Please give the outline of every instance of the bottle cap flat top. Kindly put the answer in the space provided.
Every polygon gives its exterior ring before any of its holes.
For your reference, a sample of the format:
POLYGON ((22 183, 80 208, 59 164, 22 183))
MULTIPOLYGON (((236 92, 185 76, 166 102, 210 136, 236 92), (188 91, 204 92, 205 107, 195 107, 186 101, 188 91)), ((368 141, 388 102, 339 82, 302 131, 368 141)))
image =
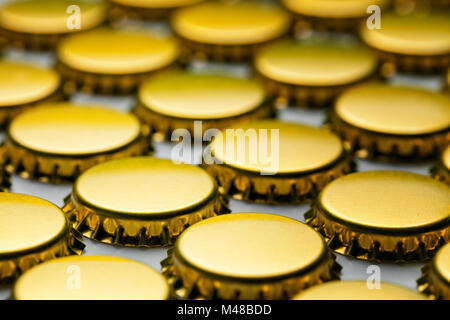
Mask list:
POLYGON ((296 296, 293 300, 426 300, 426 297, 415 291, 397 285, 381 282, 379 290, 378 288, 369 289, 366 281, 332 281, 320 285, 309 288, 296 296))
POLYGON ((280 8, 272 5, 265 5, 260 3, 249 1, 227 3, 214 1, 187 8, 181 9, 174 14, 172 22, 175 32, 185 38, 202 43, 222 45, 245 45, 265 42, 278 37, 287 32, 290 22, 289 15, 280 8))
POLYGON ((230 136, 225 132, 217 136, 212 143, 211 148, 214 157, 229 166, 248 171, 261 173, 265 171, 286 174, 297 174, 319 169, 334 162, 343 154, 344 149, 341 141, 337 136, 325 130, 299 124, 281 122, 274 120, 262 120, 241 124, 229 128, 235 134, 230 136), (238 147, 244 138, 245 140, 244 149, 234 153, 230 148, 234 140, 234 145, 238 147), (264 149, 260 143, 262 140, 267 144, 267 154, 261 154, 264 149), (278 161, 266 162, 268 156, 272 156, 271 159, 279 158, 278 161))
POLYGON ((319 195, 319 202, 320 206, 332 220, 336 220, 350 228, 355 227, 366 230, 387 231, 402 233, 409 230, 418 232, 428 230, 434 226, 443 225, 448 221, 450 214, 450 187, 428 177, 412 173, 399 171, 372 171, 355 173, 338 178, 326 186, 319 195))
POLYGON ((375 70, 377 66, 377 61, 370 51, 363 47, 353 43, 343 44, 336 42, 328 42, 316 41, 304 42, 289 40, 283 40, 260 51, 255 60, 256 69, 264 76, 273 80, 294 85, 315 86, 329 86, 346 84, 361 80, 371 75, 375 70))
POLYGON ((450 53, 450 13, 444 11, 437 13, 425 14, 412 14, 403 16, 390 13, 383 13, 382 20, 382 29, 368 29, 364 24, 361 29, 361 35, 364 41, 370 46, 380 50, 390 52, 408 55, 438 55, 450 53))
POLYGON ((199 222, 185 231, 176 242, 175 249, 175 258, 181 259, 196 269, 217 276, 250 279, 257 279, 284 276, 297 272, 305 271, 316 263, 322 260, 326 250, 326 246, 320 235, 311 228, 301 222, 288 218, 276 215, 259 213, 237 213, 215 217, 199 222))
POLYGON ((48 246, 68 234, 68 226, 64 214, 57 206, 45 200, 32 196, 20 194, 1 192, 0 197, 0 260, 9 258, 14 255, 48 246))
POLYGON ((85 155, 96 154, 116 150, 135 141, 140 136, 140 124, 135 116, 106 108, 93 106, 79 106, 66 102, 45 105, 28 110, 18 116, 12 121, 8 131, 9 137, 17 144, 27 149, 38 152, 57 155, 85 155))
POLYGON ((106 28, 101 28, 95 30, 73 35, 63 40, 60 44, 57 51, 60 60, 69 67, 86 72, 104 74, 130 74, 150 72, 170 65, 177 58, 178 52, 177 44, 173 38, 136 30, 117 30, 106 28))
POLYGON ((163 8, 173 8, 191 5, 198 3, 205 0, 148 0, 111 0, 112 2, 123 5, 128 6, 146 8, 152 8, 156 9, 163 8))
POLYGON ((18 32, 37 34, 60 34, 89 29, 99 25, 106 19, 106 6, 103 1, 69 0, 21 0, 11 2, 3 6, 0 10, 0 26, 6 29, 18 32), (68 8, 74 5, 79 6, 79 11, 81 24, 79 29, 72 30, 67 27, 69 15, 68 8))
POLYGON ((134 217, 139 219, 152 218, 170 218, 171 216, 189 213, 207 203, 216 195, 217 187, 211 176, 205 171, 199 167, 183 164, 175 164, 171 160, 159 159, 151 157, 136 157, 109 161, 91 168, 79 176, 74 186, 73 194, 78 201, 97 212, 115 217, 134 217))
POLYGON ((15 284, 13 291, 14 298, 20 300, 63 300, 67 299, 74 300, 164 300, 169 298, 169 287, 164 277, 150 267, 135 261, 117 257, 87 256, 77 256, 55 259, 39 265, 31 269, 22 275, 15 284))
POLYGON ((449 285, 450 287, 450 244, 447 244, 440 249, 433 260, 434 268, 435 266, 436 270, 439 274, 449 285))
POLYGON ((154 77, 142 85, 139 91, 139 99, 146 107, 156 112, 161 114, 179 118, 200 119, 215 119, 235 116, 244 114, 260 106, 265 101, 265 95, 264 91, 260 85, 254 81, 250 80, 245 80, 225 75, 209 74, 199 74, 182 71, 177 71, 154 77))
POLYGON ((14 62, 0 61, 0 107, 6 107, 20 105, 35 102, 45 98, 54 93, 60 87, 60 77, 55 71, 49 70, 26 64, 14 62))
POLYGON ((336 102, 335 110, 338 117, 345 122, 349 124, 363 129, 387 134, 406 135, 414 135, 427 134, 449 129, 450 127, 450 99, 447 95, 439 93, 433 93, 425 90, 405 87, 400 87, 374 83, 374 84, 361 85, 348 90, 341 95, 336 102))
POLYGON ((376 5, 382 8, 386 7, 389 2, 388 0, 347 0, 343 1, 329 0, 282 0, 283 4, 290 10, 296 13, 315 17, 330 18, 356 18, 365 17, 367 9, 370 5, 376 5))

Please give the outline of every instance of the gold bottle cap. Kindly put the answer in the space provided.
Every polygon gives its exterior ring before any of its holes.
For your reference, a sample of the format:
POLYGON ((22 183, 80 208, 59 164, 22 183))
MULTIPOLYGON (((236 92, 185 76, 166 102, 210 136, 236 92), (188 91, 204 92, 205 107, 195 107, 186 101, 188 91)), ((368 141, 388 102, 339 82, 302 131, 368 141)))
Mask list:
POLYGON ((58 257, 73 254, 80 254, 84 247, 78 236, 72 229, 60 208, 45 200, 35 197, 27 195, 11 193, 0 193, 0 228, 1 232, 0 243, 0 282, 8 282, 12 280, 20 274, 38 263, 58 257))
POLYGON ((450 140, 450 99, 447 95, 409 87, 394 86, 378 83, 371 83, 352 88, 345 92, 337 99, 334 110, 330 118, 331 128, 344 139, 357 156, 364 158, 373 158, 393 160, 400 159, 421 159, 428 158, 443 150, 450 140))
POLYGON ((134 115, 96 106, 81 106, 66 102, 60 102, 41 106, 25 111, 14 119, 8 127, 5 156, 8 164, 7 168, 11 171, 20 173, 24 178, 35 178, 44 181, 60 182, 73 179, 80 173, 92 166, 107 159, 145 154, 149 151, 149 142, 147 128, 142 128, 138 120, 134 115))
POLYGON ((170 292, 167 282, 163 276, 147 265, 131 260, 118 257, 96 256, 81 256, 77 257, 68 257, 52 260, 35 267, 23 274, 16 282, 13 289, 13 298, 17 300, 165 300, 169 298, 170 292))
POLYGON ((150 1, 146 0, 110 0, 111 2, 121 4, 127 6, 137 7, 142 8, 174 8, 191 5, 192 5, 205 0, 154 0, 150 1))
POLYGON ((304 0, 300 1, 296 0, 282 0, 282 2, 287 8, 295 13, 313 17, 332 18, 338 19, 347 18, 361 18, 367 16, 367 8, 371 5, 376 5, 381 7, 386 6, 387 0, 348 0, 344 1, 324 0, 304 0))
POLYGON ((261 213, 235 213, 228 215, 217 217, 203 221, 189 228, 179 237, 173 249, 162 263, 164 273, 169 279, 169 283, 174 287, 176 295, 183 298, 256 299, 278 299, 291 297, 301 290, 324 281, 338 279, 340 268, 332 254, 319 234, 301 222, 281 216, 261 213))
POLYGON ((431 169, 431 173, 434 178, 438 180, 442 181, 449 185, 450 185, 450 144, 444 151, 441 156, 439 162, 431 169))
POLYGON ((224 131, 214 139, 211 145, 211 152, 215 162, 204 166, 217 179, 226 192, 237 199, 267 203, 290 202, 301 202, 312 198, 332 179, 341 176, 354 170, 354 165, 350 157, 346 152, 340 139, 335 135, 325 130, 299 124, 281 122, 274 120, 261 120, 233 126, 224 131), (243 149, 236 152, 234 146, 243 147, 243 149))
POLYGON ((450 66, 447 70, 447 74, 446 78, 447 82, 446 84, 447 86, 446 90, 450 92, 450 66))
POLYGON ((272 106, 267 102, 264 90, 256 81, 237 78, 222 74, 207 74, 184 71, 177 71, 167 73, 151 78, 141 85, 138 96, 139 103, 134 112, 146 123, 165 136, 170 138, 170 134, 177 128, 187 128, 194 134, 194 120, 201 120, 203 131, 212 128, 222 128, 234 123, 256 118, 270 117, 273 113, 272 106))
POLYGON ((62 41, 57 50, 59 61, 57 68, 67 82, 66 86, 76 89, 106 93, 128 93, 132 91, 150 74, 172 65, 178 56, 178 48, 175 40, 171 37, 153 34, 143 30, 119 30, 107 28, 102 28, 70 36, 62 41))
POLYGON ((400 15, 393 13, 384 13, 382 19, 382 29, 368 29, 364 24, 361 28, 360 33, 364 42, 374 49, 384 64, 383 69, 386 75, 393 73, 397 69, 401 71, 412 72, 441 72, 442 69, 448 66, 450 59, 450 12, 440 11, 442 12, 422 13, 414 13, 407 15, 400 15))
POLYGON ((417 292, 401 286, 383 282, 380 283, 380 288, 369 288, 366 281, 331 281, 308 289, 295 296, 293 300, 426 300, 426 297, 417 292))
POLYGON ((227 205, 227 200, 221 193, 212 177, 199 167, 183 164, 176 164, 169 160, 150 157, 136 157, 109 161, 89 169, 78 178, 74 185, 71 197, 66 198, 66 203, 63 209, 73 222, 76 229, 89 238, 106 243, 127 246, 154 246, 169 245, 173 243, 175 239, 186 227, 199 221, 216 215, 229 212, 227 205))
POLYGON ((367 17, 367 8, 371 5, 375 5, 383 9, 389 6, 390 0, 348 0, 344 1, 324 0, 282 0, 283 5, 294 14, 296 19, 296 28, 298 31, 301 27, 311 29, 335 31, 347 31, 357 28, 363 18, 367 17))
POLYGON ((187 59, 194 57, 216 60, 245 60, 251 56, 256 46, 278 38, 288 31, 290 20, 289 15, 277 6, 263 4, 253 1, 228 2, 224 1, 212 1, 175 11, 172 22, 175 33, 181 38, 184 54, 187 59))
POLYGON ((332 249, 341 254, 354 256, 358 259, 388 261, 420 261, 430 258, 442 244, 450 241, 450 227, 448 223, 450 216, 450 187, 442 183, 421 175, 399 171, 372 171, 355 173, 339 178, 327 185, 322 191, 310 211, 305 214, 306 222, 322 233, 332 249))
POLYGON ((110 0, 110 15, 113 21, 124 19, 130 19, 137 20, 135 19, 154 20, 163 20, 169 18, 174 9, 178 9, 196 4, 205 0, 154 0, 150 1, 146 0, 110 0))
POLYGON ((419 291, 432 297, 432 298, 450 300, 450 244, 446 244, 441 248, 433 259, 431 263, 422 268, 422 277, 417 280, 419 291))
POLYGON ((106 18, 106 6, 103 1, 67 0, 22 0, 10 2, 0 8, 0 33, 4 34, 13 45, 35 49, 40 49, 54 47, 61 36, 65 34, 87 30, 96 27, 104 22, 106 18), (81 24, 72 29, 68 27, 70 15, 67 9, 74 5, 78 6, 81 24))
POLYGON ((61 81, 59 75, 54 71, 49 69, 45 69, 28 64, 16 62, 0 61, 0 125, 4 125, 9 122, 12 118, 24 109, 28 107, 39 103, 57 100, 62 97, 60 91, 61 81))
POLYGON ((266 47, 257 54, 255 60, 255 68, 262 79, 270 95, 275 97, 285 104, 292 102, 306 106, 330 104, 334 97, 346 88, 365 80, 373 75, 377 67, 377 61, 370 51, 354 42, 344 43, 330 40, 326 42, 319 40, 304 41, 284 40, 266 47))

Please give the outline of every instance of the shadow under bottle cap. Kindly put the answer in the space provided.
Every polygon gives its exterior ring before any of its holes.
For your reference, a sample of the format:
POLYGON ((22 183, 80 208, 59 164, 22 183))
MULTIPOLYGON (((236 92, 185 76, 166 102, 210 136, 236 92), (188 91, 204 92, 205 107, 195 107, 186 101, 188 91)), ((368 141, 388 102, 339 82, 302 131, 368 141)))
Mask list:
POLYGON ((445 183, 449 185, 450 185, 450 146, 447 146, 447 147, 442 154, 437 164, 431 169, 431 173, 432 177, 445 183))
POLYGON ((128 246, 162 246, 171 245, 186 227, 204 219, 228 212, 227 203, 227 198, 223 196, 216 183, 208 173, 199 167, 185 164, 176 164, 169 160, 150 157, 136 157, 109 161, 93 167, 80 175, 74 184, 72 194, 66 198, 63 210, 72 222, 76 230, 80 231, 86 237, 109 244, 128 246))

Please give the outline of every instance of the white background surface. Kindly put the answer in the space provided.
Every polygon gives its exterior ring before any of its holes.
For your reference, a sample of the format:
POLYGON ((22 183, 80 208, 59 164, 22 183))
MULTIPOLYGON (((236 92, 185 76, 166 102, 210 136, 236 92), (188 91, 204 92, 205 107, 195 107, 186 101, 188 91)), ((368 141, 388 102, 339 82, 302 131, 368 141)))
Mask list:
MULTIPOLYGON (((99 243, 84 239, 86 246, 84 255, 106 255, 126 257, 142 262, 160 271, 160 262, 166 255, 166 248, 123 248, 99 243)), ((45 184, 26 180, 13 175, 12 182, 12 192, 23 193, 37 196, 48 200, 61 207, 64 197, 71 192, 71 185, 59 185, 45 184)), ((398 284, 414 289, 416 285, 415 281, 420 275, 421 264, 378 264, 381 269, 381 280, 398 284)), ((310 205, 261 205, 231 200, 230 207, 233 212, 262 212, 273 213, 304 221, 303 214, 308 209, 310 205)), ((324 111, 303 110, 298 108, 281 111, 279 115, 279 119, 319 126, 323 123, 324 111)), ((73 101, 85 103, 90 102, 105 105, 122 110, 129 110, 134 102, 133 96, 121 97, 89 96, 78 94, 73 97, 73 101)), ((368 279, 367 267, 373 263, 361 261, 338 255, 338 261, 343 267, 342 280, 355 279, 368 279)), ((396 165, 382 164, 358 160, 358 171, 387 169, 406 170, 427 175, 431 164, 415 165, 396 165)), ((51 65, 53 61, 52 55, 47 53, 28 53, 12 50, 6 53, 6 59, 22 60, 24 59, 40 65, 51 65)), ((433 90, 441 90, 443 80, 437 77, 421 78, 399 76, 392 80, 396 83, 406 83, 423 87, 433 90)), ((155 157, 170 158, 170 143, 155 144, 156 152, 155 157)), ((246 69, 239 66, 233 67, 228 66, 225 70, 233 73, 246 74, 246 69)), ((0 299, 8 298, 10 293, 8 289, 0 289, 0 299)), ((223 69, 222 65, 216 68, 223 69)), ((4 1, 0 0, 0 5, 4 1)))

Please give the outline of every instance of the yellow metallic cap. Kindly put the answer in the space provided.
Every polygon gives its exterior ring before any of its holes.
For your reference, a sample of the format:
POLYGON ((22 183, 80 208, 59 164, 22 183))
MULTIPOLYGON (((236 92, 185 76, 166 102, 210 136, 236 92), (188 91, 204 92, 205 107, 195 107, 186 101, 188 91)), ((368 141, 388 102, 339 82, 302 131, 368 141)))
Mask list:
POLYGON ((438 162, 431 170, 431 175, 436 179, 442 181, 447 184, 450 185, 450 145, 448 145, 442 154, 438 162))
POLYGON ((101 28, 95 30, 70 36, 61 42, 57 51, 59 61, 57 68, 67 82, 66 86, 70 86, 74 89, 107 93, 130 93, 150 74, 167 67, 174 63, 178 55, 177 45, 174 38, 139 29, 133 30, 119 30, 108 28, 101 28))
POLYGON ((231 299, 279 299, 291 297, 300 291, 310 286, 339 278, 340 266, 335 262, 335 258, 319 234, 301 222, 281 216, 261 213, 236 213, 228 215, 215 217, 199 223, 187 229, 179 238, 165 260, 161 263, 163 267, 163 274, 167 277, 174 288, 177 296, 182 298, 231 299))
POLYGON ((314 17, 331 18, 361 18, 366 17, 367 13, 366 14, 367 8, 371 5, 376 5, 380 7, 386 6, 389 1, 385 0, 347 0, 343 1, 327 0, 304 0, 300 1, 296 0, 282 0, 282 3, 290 10, 295 13, 314 17))
POLYGON ((441 93, 437 93, 415 88, 389 85, 378 83, 371 83, 352 88, 345 92, 337 99, 334 110, 329 119, 331 128, 345 140, 348 145, 360 158, 374 158, 391 160, 408 159, 422 159, 431 157, 443 150, 450 141, 450 97, 441 93))
POLYGON ((450 66, 447 70, 446 81, 447 82, 446 85, 447 88, 446 89, 449 93, 450 91, 450 66))
POLYGON ((187 8, 178 10, 173 14, 172 25, 176 34, 180 37, 186 59, 194 57, 216 60, 244 60, 250 57, 256 46, 278 38, 288 31, 290 20, 289 15, 277 6, 250 1, 227 2, 223 1, 211 1, 187 8))
POLYGON ((274 96, 284 104, 291 102, 309 106, 330 104, 333 99, 346 88, 362 81, 374 75, 377 67, 377 61, 370 51, 355 42, 344 43, 330 40, 326 42, 320 39, 312 39, 308 41, 283 40, 272 45, 267 46, 255 56, 255 68, 262 79, 270 96, 274 96))
POLYGON ((450 244, 445 244, 438 252, 431 262, 422 268, 422 276, 417 281, 419 291, 430 296, 431 298, 438 299, 450 300, 450 244))
POLYGON ((332 249, 339 253, 366 260, 395 261, 421 261, 429 258, 445 243, 450 241, 450 187, 442 183, 421 175, 399 171, 370 171, 351 174, 337 179, 326 186, 322 191, 310 211, 305 214, 306 222, 321 232, 332 249))
POLYGON ((127 6, 143 8, 173 8, 185 6, 194 4, 204 0, 150 0, 152 1, 146 0, 110 0, 111 2, 127 6))
POLYGON ((24 273, 16 282, 13 288, 13 298, 17 300, 167 300, 170 294, 169 286, 163 276, 147 265, 131 260, 117 257, 97 256, 80 256, 78 257, 67 257, 53 260, 39 265, 24 273))
POLYGON ((166 137, 170 139, 170 135, 176 128, 187 128, 194 134, 194 120, 202 120, 202 136, 204 131, 211 128, 222 128, 235 123, 260 118, 272 116, 274 113, 271 106, 266 100, 264 89, 254 80, 242 79, 222 74, 208 74, 185 71, 176 71, 161 74, 144 82, 139 89, 138 98, 139 102, 134 111, 139 118, 166 137))
POLYGON ((4 151, 0 150, 0 192, 8 192, 11 186, 11 176, 10 172, 6 169, 6 164, 4 158, 4 151))
POLYGON ((14 119, 8 128, 5 148, 8 170, 19 173, 26 178, 35 178, 45 181, 60 182, 73 179, 88 168, 100 162, 113 158, 141 155, 148 153, 150 145, 147 128, 142 128, 137 118, 133 115, 97 106, 77 105, 67 102, 62 102, 40 106, 26 111, 14 119))
POLYGON ((282 0, 283 5, 294 14, 296 23, 295 30, 310 29, 332 31, 345 31, 356 30, 364 18, 368 17, 367 10, 370 5, 375 5, 385 10, 390 4, 390 0, 347 0, 343 1, 327 0, 282 0))
POLYGON ((46 200, 27 195, 1 192, 0 197, 0 283, 9 282, 14 279, 20 274, 38 263, 58 257, 73 254, 80 254, 84 247, 80 239, 68 223, 61 209, 46 200))
POLYGON ((174 10, 193 5, 205 0, 127 0, 110 0, 110 17, 112 21, 119 21, 123 19, 142 20, 164 20, 170 17, 170 16, 174 10))
POLYGON ((450 13, 445 11, 439 12, 419 12, 406 15, 400 15, 393 13, 385 13, 382 17, 382 29, 368 29, 364 24, 361 28, 360 33, 362 38, 368 45, 374 49, 384 64, 384 72, 388 75, 392 73, 396 70, 410 72, 441 72, 442 68, 446 68, 450 62, 450 13))
POLYGON ((380 283, 380 288, 369 289, 366 281, 332 281, 308 289, 302 292, 293 298, 295 300, 426 300, 426 297, 417 292, 401 286, 383 282, 380 283))
POLYGON ((13 45, 35 49, 41 49, 54 47, 62 35, 70 33, 82 31, 96 27, 104 22, 106 18, 106 6, 103 1, 69 0, 20 0, 8 3, 0 8, 0 34, 4 34, 13 45), (79 19, 80 23, 79 28, 69 28, 70 14, 77 13, 80 15, 79 19), (68 11, 71 6, 78 6, 79 11, 68 11))
POLYGON ((351 158, 345 150, 341 141, 337 136, 325 130, 299 124, 281 122, 274 120, 260 120, 230 127, 215 137, 211 145, 211 152, 214 160, 204 166, 216 178, 227 193, 240 200, 247 200, 267 203, 290 202, 302 202, 312 198, 331 180, 354 170, 354 164, 351 158))
POLYGON ((0 61, 0 125, 6 125, 12 118, 25 109, 36 104, 60 99, 62 96, 60 89, 61 85, 61 81, 59 76, 55 71, 20 62, 4 61, 0 61))
POLYGON ((63 209, 73 222, 75 228, 89 238, 106 243, 127 246, 159 246, 172 244, 176 238, 186 227, 204 219, 220 214, 229 212, 227 205, 227 200, 221 193, 212 177, 199 167, 183 164, 175 164, 171 160, 159 159, 151 157, 136 157, 105 162, 86 171, 75 182, 71 196, 66 198, 66 203, 63 209))

